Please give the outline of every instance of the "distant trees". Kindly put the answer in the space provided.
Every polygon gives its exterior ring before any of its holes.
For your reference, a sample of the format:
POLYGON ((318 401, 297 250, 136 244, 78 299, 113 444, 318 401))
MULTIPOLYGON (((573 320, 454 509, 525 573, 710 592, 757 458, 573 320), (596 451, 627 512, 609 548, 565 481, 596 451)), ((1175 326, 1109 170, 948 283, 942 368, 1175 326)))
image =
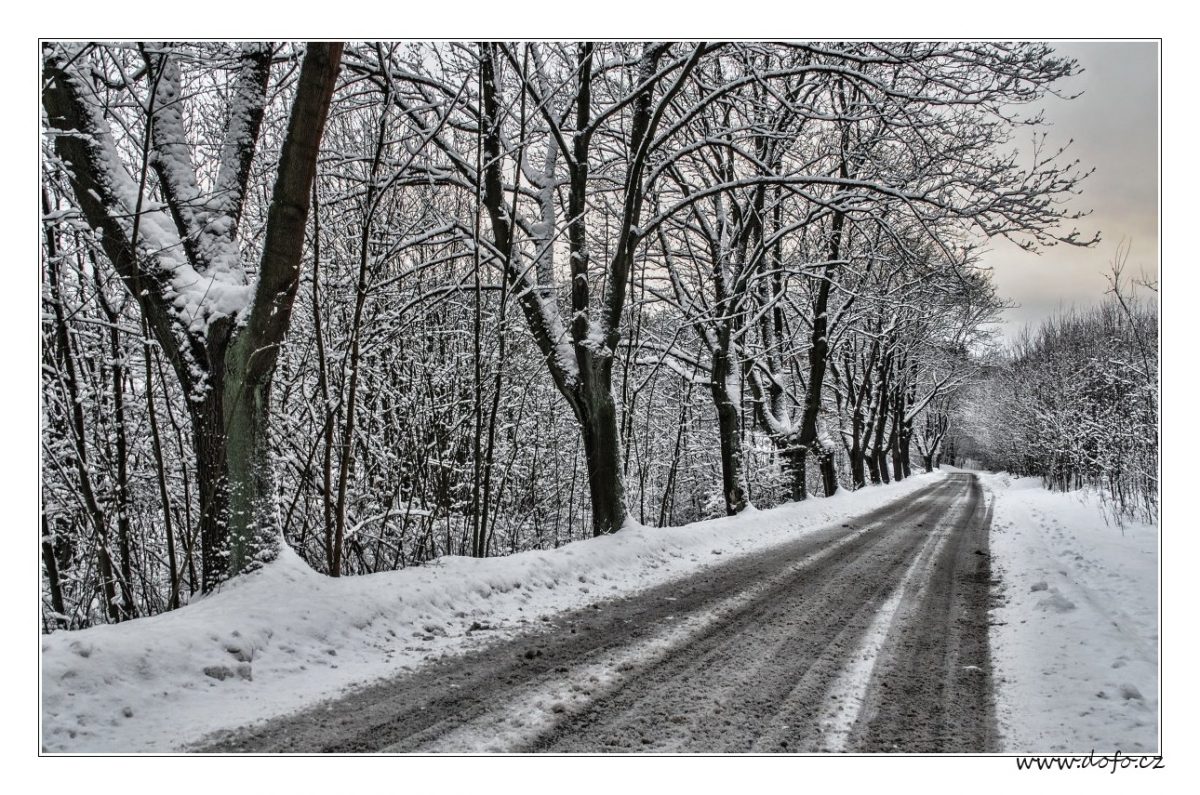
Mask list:
POLYGON ((948 43, 370 43, 347 45, 47 44, 43 54, 43 557, 47 626, 78 626, 170 609, 272 554, 280 535, 314 567, 333 576, 393 569, 452 554, 495 555, 615 531, 628 521, 673 524, 909 475, 911 447, 931 466, 953 441, 965 391, 979 379, 979 336, 1000 305, 970 249, 977 236, 1007 236, 1028 247, 1079 242, 1058 202, 1083 176, 1054 152, 1023 164, 1005 148, 1020 109, 1076 69, 1044 45, 948 43))
MULTIPOLYGON (((842 48, 800 45, 780 50, 755 44, 726 49, 696 70, 725 93, 721 100, 697 107, 687 119, 694 143, 664 165, 658 245, 671 288, 654 294, 684 315, 705 352, 719 425, 726 511, 733 513, 745 506, 737 392, 749 385, 755 420, 788 463, 794 500, 808 494, 806 460, 816 457, 825 494, 836 491, 835 448, 826 418, 824 387, 836 338, 863 333, 855 305, 883 301, 899 307, 916 297, 904 288, 918 274, 928 280, 944 275, 964 285, 971 279, 966 257, 952 253, 962 234, 1027 235, 1026 245, 1079 241, 1073 232, 1059 237, 1051 231, 1063 218, 1048 197, 1070 190, 1078 176, 1046 158, 1025 171, 997 151, 1006 136, 1006 103, 1030 100, 1073 68, 1040 49, 944 48, 938 45, 893 49, 867 44, 842 48), (890 295, 870 296, 874 268, 897 276, 890 295), (908 141, 917 127, 922 130, 917 151, 908 141), (770 89, 754 78, 769 73, 770 89)), ((893 447, 907 467, 908 416, 893 447)), ((664 354, 684 367, 704 366, 672 346, 664 354)), ((987 321, 995 302, 971 318, 975 326, 987 321)), ((850 454, 862 472, 862 439, 850 454)), ((866 392, 853 397, 861 413, 866 392)))
POLYGON ((1147 298, 1135 296, 1118 267, 1113 276, 1113 296, 1094 308, 1066 311, 1023 333, 1012 346, 1011 355, 992 364, 987 378, 968 402, 968 414, 959 426, 964 437, 957 454, 976 457, 987 466, 1042 478, 1047 487, 1062 490, 1090 487, 1103 491, 1118 515, 1154 520, 1158 511, 1159 423, 1158 320, 1156 307, 1147 298))

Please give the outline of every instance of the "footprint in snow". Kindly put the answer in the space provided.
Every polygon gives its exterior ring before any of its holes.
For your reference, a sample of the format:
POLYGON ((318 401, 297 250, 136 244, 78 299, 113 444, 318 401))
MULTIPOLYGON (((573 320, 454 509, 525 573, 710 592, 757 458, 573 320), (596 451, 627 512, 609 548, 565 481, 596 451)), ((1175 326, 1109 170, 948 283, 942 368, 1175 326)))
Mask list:
POLYGON ((1126 700, 1131 700, 1144 701, 1144 696, 1142 695, 1137 687, 1129 683, 1120 685, 1119 692, 1122 698, 1126 700))
POLYGON ((1056 592, 1038 601, 1037 606, 1043 610, 1061 613, 1065 613, 1076 609, 1076 605, 1060 593, 1056 592))

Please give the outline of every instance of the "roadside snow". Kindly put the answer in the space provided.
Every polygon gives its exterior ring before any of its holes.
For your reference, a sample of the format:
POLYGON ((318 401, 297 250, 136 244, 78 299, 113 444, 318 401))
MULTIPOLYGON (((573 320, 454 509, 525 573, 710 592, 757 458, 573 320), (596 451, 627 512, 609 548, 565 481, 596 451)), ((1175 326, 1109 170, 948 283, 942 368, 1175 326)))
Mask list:
POLYGON ((403 672, 441 655, 465 652, 491 640, 516 634, 540 617, 655 586, 738 556, 764 549, 885 504, 941 477, 937 472, 892 484, 676 528, 627 527, 615 535, 577 542, 557 549, 483 560, 453 557, 421 568, 338 580, 312 572, 286 545, 277 561, 178 611, 120 624, 42 637, 42 741, 47 752, 159 752, 179 749, 209 733, 292 712, 350 687, 403 672))
POLYGON ((1158 527, 1134 523, 1122 528, 1105 521, 1096 495, 1079 492, 1063 494, 1046 491, 1035 478, 1015 479, 1003 474, 981 476, 985 487, 995 495, 991 542, 993 574, 1000 577, 1002 604, 994 610, 991 637, 997 696, 997 712, 1005 752, 1153 752, 1159 749, 1158 610, 1158 527))

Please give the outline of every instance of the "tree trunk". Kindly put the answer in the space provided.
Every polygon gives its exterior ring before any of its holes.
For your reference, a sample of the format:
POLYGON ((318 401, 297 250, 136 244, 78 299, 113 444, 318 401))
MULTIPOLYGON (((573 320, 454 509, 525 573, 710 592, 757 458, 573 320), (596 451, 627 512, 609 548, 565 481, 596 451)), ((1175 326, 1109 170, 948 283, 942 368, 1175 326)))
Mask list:
POLYGON ((829 497, 836 493, 838 486, 835 457, 831 452, 823 452, 819 457, 819 465, 824 491, 824 496, 829 497))
MULTIPOLYGON (((247 374, 248 367, 238 367, 236 377, 228 370, 225 378, 223 407, 226 427, 226 463, 229 487, 230 536, 228 543, 230 572, 245 571, 251 563, 273 559, 278 553, 281 527, 276 500, 274 473, 269 446, 271 374, 259 377, 247 374)), ((229 354, 231 359, 249 358, 249 337, 239 337, 229 354)))
POLYGON ((891 451, 893 479, 897 481, 903 480, 906 474, 904 470, 901 449, 903 442, 901 431, 903 420, 903 406, 900 388, 895 388, 891 400, 891 409, 893 415, 889 438, 889 446, 891 451))
MULTIPOLYGON (((852 487, 855 489, 860 489, 866 487, 866 458, 860 445, 856 439, 849 452, 852 487)), ((872 477, 873 482, 878 482, 878 474, 876 471, 872 477)))
POLYGON ((873 482, 889 483, 889 476, 886 457, 887 447, 885 441, 888 412, 889 377, 891 368, 891 353, 885 355, 884 361, 881 365, 878 385, 879 403, 876 414, 876 423, 874 427, 874 441, 872 445, 873 469, 873 482))
POLYGON ((67 622, 65 615, 66 611, 63 599, 57 563, 53 546, 53 536, 44 510, 41 517, 42 540, 41 544, 43 560, 51 598, 51 606, 56 615, 53 623, 60 628, 66 628, 67 622))
POLYGON ((737 407, 726 399, 717 398, 718 421, 721 455, 723 492, 727 515, 735 515, 748 507, 743 480, 743 452, 741 447, 740 418, 737 407))
POLYGON ((902 456, 900 450, 900 436, 894 424, 891 435, 892 439, 891 450, 893 479, 898 482, 904 479, 905 475, 902 462, 902 456))
POLYGON ((214 378, 204 400, 189 403, 196 457, 201 510, 202 588, 206 593, 226 578, 249 568, 252 563, 270 560, 278 553, 280 527, 269 446, 270 376, 250 377, 242 359, 246 354, 248 336, 241 336, 231 344, 225 358, 214 358, 222 377, 214 378))
POLYGON ((807 452, 804 448, 793 445, 787 445, 780 448, 780 452, 785 456, 785 469, 790 475, 790 498, 794 501, 802 501, 807 499, 806 467, 807 459, 807 452))
POLYGON ((878 458, 874 452, 863 457, 871 483, 877 485, 881 483, 881 476, 878 458))
POLYGON ((673 521, 673 503, 677 476, 683 443, 684 433, 687 423, 687 414, 691 390, 691 383, 689 382, 683 399, 680 403, 680 410, 676 437, 659 513, 658 526, 663 528, 673 521))
POLYGON ((109 323, 109 353, 112 363, 112 417, 116 466, 115 489, 115 500, 119 561, 122 621, 136 617, 136 608, 133 595, 132 554, 131 541, 132 532, 129 503, 129 456, 126 429, 124 383, 124 350, 120 340, 120 332, 118 327, 119 313, 110 305, 105 297, 97 268, 96 273, 96 299, 109 323))
POLYGON ((864 363, 864 376, 862 384, 855 388, 853 376, 853 357, 848 353, 846 357, 846 378, 847 394, 851 407, 851 420, 852 442, 847 451, 849 459, 852 488, 856 490, 866 487, 866 447, 874 430, 873 416, 868 417, 864 411, 864 403, 872 391, 871 370, 878 348, 877 343, 872 349, 870 360, 864 363))
MULTIPOLYGON (((824 270, 814 306, 814 316, 809 353, 809 374, 798 443, 805 453, 815 445, 820 446, 817 431, 817 421, 821 406, 823 385, 828 362, 828 302, 835 265, 828 265, 824 270)), ((836 492, 836 477, 833 473, 832 455, 823 449, 818 453, 826 497, 836 492)), ((833 227, 830 251, 830 263, 839 261, 844 214, 836 210, 833 219, 833 227)))
POLYGON ((167 609, 172 610, 179 607, 180 578, 174 536, 174 527, 171 501, 168 487, 161 439, 154 399, 152 349, 149 340, 149 331, 143 319, 143 353, 145 366, 144 377, 147 414, 149 422, 159 496, 163 514, 163 530, 165 538, 168 562, 169 586, 167 609))
POLYGON ((582 428, 593 515, 593 535, 598 536, 616 532, 625 524, 626 512, 620 455, 619 436, 615 405, 610 389, 591 389, 578 403, 577 416, 582 428))
POLYGON ((320 275, 321 255, 321 225, 319 196, 314 179, 311 200, 313 224, 312 288, 311 293, 313 328, 313 335, 316 345, 318 386, 320 393, 323 419, 322 434, 323 438, 321 495, 323 511, 324 527, 323 541, 327 570, 334 570, 334 527, 333 474, 332 457, 334 445, 334 426, 337 418, 329 387, 328 368, 322 320, 322 308, 320 275))
MULTIPOLYGON (((817 421, 821 406, 822 389, 828 362, 829 346, 828 309, 832 281, 841 260, 845 212, 835 207, 832 217, 828 264, 824 268, 814 304, 811 343, 809 351, 809 375, 799 438, 799 443, 804 452, 816 445, 822 447, 819 456, 821 472, 826 496, 831 496, 837 489, 836 475, 834 471, 832 453, 819 444, 817 432, 817 421)), ((842 155, 839 171, 840 176, 845 180, 849 175, 845 152, 847 145, 847 133, 843 130, 842 143, 842 155)))
POLYGON ((857 490, 866 487, 866 468, 865 463, 866 453, 864 449, 864 435, 869 437, 871 428, 867 423, 862 407, 862 402, 869 388, 869 375, 866 383, 862 386, 857 399, 853 401, 852 418, 852 442, 847 451, 849 459, 852 490, 857 490))
POLYGON ((899 449, 900 460, 904 477, 911 477, 911 423, 905 423, 900 432, 899 437, 900 444, 899 449))
POLYGON ((717 410, 722 470, 723 492, 727 514, 732 516, 745 509, 747 503, 743 473, 743 452, 741 442, 740 413, 737 401, 729 393, 728 378, 730 374, 730 363, 727 350, 714 350, 713 355, 713 365, 711 391, 717 410))
POLYGON ((201 590, 206 593, 222 580, 229 569, 225 549, 229 520, 229 497, 225 458, 224 416, 220 385, 215 385, 205 400, 188 404, 193 434, 193 445, 196 462, 196 476, 200 510, 199 527, 201 554, 201 590))
POLYGON ((903 393, 904 399, 897 402, 897 421, 899 425, 899 449, 904 476, 911 477, 911 446, 913 431, 913 421, 911 417, 906 419, 905 415, 912 409, 915 398, 915 386, 910 385, 903 393))

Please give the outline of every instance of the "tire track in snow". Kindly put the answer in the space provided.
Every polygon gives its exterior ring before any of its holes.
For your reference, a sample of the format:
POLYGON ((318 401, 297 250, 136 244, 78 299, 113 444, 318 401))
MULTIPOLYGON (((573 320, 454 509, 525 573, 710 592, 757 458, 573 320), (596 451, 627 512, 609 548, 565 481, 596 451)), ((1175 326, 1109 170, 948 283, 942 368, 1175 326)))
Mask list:
POLYGON ((916 753, 995 752, 998 745, 989 643, 989 612, 993 602, 989 539, 991 513, 977 478, 969 476, 969 490, 962 521, 958 522, 911 598, 903 599, 872 673, 862 708, 847 741, 847 749, 866 753, 898 752, 916 753))
POLYGON ((831 752, 844 752, 854 726, 858 719, 869 688, 872 673, 889 634, 903 598, 912 598, 912 591, 920 586, 918 578, 927 577, 931 561, 941 552, 951 529, 940 525, 936 532, 932 533, 919 553, 885 602, 881 605, 856 652, 827 695, 819 722, 822 740, 822 749, 831 752))
POLYGON ((819 733, 813 730, 816 709, 880 607, 919 549, 929 526, 937 524, 951 509, 964 484, 949 481, 889 517, 847 552, 765 591, 731 619, 720 623, 661 661, 646 665, 617 691, 599 696, 586 712, 569 717, 525 750, 580 752, 589 751, 704 751, 725 752, 818 750, 819 733))
MULTIPOLYGON (((880 529, 878 522, 851 533, 819 549, 770 579, 762 581, 699 612, 678 617, 667 616, 674 624, 648 639, 596 655, 564 672, 562 677, 531 682, 513 691, 503 707, 439 733, 440 724, 393 746, 380 749, 384 752, 459 753, 503 752, 507 747, 532 744, 564 717, 581 713, 596 699, 597 694, 612 692, 640 667, 661 662, 726 618, 747 607, 785 579, 797 576, 869 533, 880 529)), ((926 504, 930 498, 923 497, 920 504, 926 504)))

